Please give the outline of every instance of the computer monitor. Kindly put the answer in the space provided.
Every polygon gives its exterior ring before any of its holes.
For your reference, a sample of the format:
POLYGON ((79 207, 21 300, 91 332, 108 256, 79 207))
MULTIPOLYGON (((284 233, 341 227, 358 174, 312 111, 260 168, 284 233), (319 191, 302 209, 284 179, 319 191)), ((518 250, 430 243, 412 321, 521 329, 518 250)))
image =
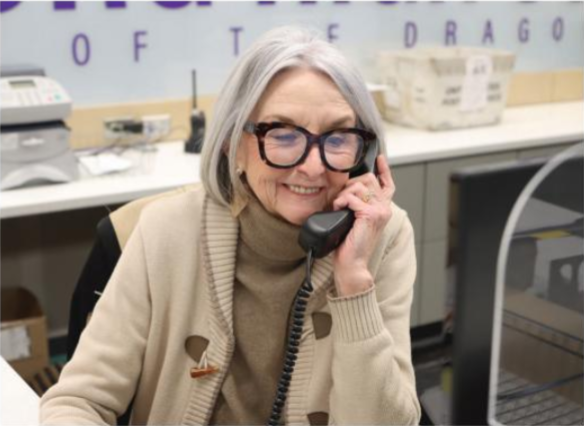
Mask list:
MULTIPOLYGON (((451 207, 450 216, 449 263, 453 269, 453 322, 451 356, 452 370, 450 396, 450 424, 465 425, 489 423, 489 386, 491 375, 491 355, 493 344, 496 271, 503 232, 517 199, 534 176, 545 166, 547 159, 539 158, 462 169, 451 176, 451 207)), ((540 201, 572 205, 569 195, 582 190, 582 161, 571 169, 571 173, 556 176, 556 191, 550 191, 551 186, 540 192, 540 201), (581 179, 578 190, 578 175, 581 179)), ((537 250, 536 244, 528 239, 519 239, 513 243, 509 253, 511 263, 523 262, 534 263, 537 250)), ((532 281, 534 274, 520 273, 510 269, 505 276, 510 288, 522 288, 532 281)), ((526 267, 523 271, 533 271, 533 267, 526 267)))
POLYGON ((582 425, 584 420, 584 257, 584 146, 578 145, 554 157, 539 170, 519 196, 508 219, 501 241, 497 265, 494 313, 494 323, 489 398, 489 423, 497 425, 522 424, 530 425, 545 424, 582 425))

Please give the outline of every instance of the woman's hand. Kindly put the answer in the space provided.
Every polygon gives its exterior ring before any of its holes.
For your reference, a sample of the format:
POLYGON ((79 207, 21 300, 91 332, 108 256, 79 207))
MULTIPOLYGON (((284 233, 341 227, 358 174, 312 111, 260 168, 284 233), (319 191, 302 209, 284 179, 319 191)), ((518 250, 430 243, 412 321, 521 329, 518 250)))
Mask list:
POLYGON ((373 278, 368 268, 368 263, 382 232, 392 215, 391 202, 395 191, 395 187, 387 161, 383 155, 379 155, 376 160, 377 162, 378 178, 372 172, 350 179, 333 203, 333 210, 348 208, 355 212, 355 221, 352 228, 344 241, 334 253, 334 278, 338 296, 347 296, 365 291, 373 285, 373 278))

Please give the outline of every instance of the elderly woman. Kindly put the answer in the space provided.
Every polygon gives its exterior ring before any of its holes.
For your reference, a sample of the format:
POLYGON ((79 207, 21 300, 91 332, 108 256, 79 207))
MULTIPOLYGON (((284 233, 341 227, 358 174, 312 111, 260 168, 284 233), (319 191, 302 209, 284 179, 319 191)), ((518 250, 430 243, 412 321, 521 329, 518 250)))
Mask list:
POLYGON ((267 33, 241 57, 218 98, 213 124, 206 139, 202 160, 202 185, 145 206, 73 358, 63 370, 60 380, 41 400, 41 417, 44 424, 113 424, 133 400, 132 424, 416 424, 420 414, 410 353, 409 318, 416 267, 412 226, 405 212, 391 202, 395 188, 384 155, 377 156, 377 172, 349 177, 377 138, 383 154, 383 126, 359 72, 333 47, 304 29, 282 28, 267 33), (314 262, 312 269, 312 293, 304 299, 300 313, 290 311, 306 275, 306 252, 297 244, 300 227, 312 213, 346 208, 355 211, 355 221, 343 243, 331 254, 314 262), (288 334, 295 333, 296 343, 287 345, 288 334))

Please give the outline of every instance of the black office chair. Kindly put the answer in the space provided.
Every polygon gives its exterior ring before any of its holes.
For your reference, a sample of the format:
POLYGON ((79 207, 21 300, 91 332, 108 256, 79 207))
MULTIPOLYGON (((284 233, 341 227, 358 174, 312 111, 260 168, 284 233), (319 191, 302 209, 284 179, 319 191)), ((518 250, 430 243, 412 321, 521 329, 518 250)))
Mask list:
POLYGON ((67 358, 71 359, 74 353, 82 333, 100 296, 105 288, 117 263, 122 251, 111 219, 109 215, 99 221, 97 228, 97 237, 82 271, 74 291, 70 306, 69 326, 67 340, 67 358))
MULTIPOLYGON (((123 250, 137 222, 144 207, 154 201, 179 194, 192 189, 194 185, 189 185, 175 190, 139 199, 127 204, 100 220, 97 226, 97 232, 96 239, 75 288, 71 302, 67 342, 67 358, 71 359, 77 347, 80 337, 90 318, 96 304, 104 290, 115 268, 123 250)), ((118 425, 128 425, 132 408, 131 402, 128 409, 118 420, 118 425)))

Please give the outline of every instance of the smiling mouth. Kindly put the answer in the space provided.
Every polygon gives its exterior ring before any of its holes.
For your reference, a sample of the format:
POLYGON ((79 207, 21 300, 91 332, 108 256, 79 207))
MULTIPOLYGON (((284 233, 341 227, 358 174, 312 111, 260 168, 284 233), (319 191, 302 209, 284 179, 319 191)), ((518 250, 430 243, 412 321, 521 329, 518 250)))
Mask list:
POLYGON ((291 185, 285 184, 286 187, 292 192, 301 195, 312 195, 320 192, 322 188, 323 187, 307 187, 295 185, 291 185))

